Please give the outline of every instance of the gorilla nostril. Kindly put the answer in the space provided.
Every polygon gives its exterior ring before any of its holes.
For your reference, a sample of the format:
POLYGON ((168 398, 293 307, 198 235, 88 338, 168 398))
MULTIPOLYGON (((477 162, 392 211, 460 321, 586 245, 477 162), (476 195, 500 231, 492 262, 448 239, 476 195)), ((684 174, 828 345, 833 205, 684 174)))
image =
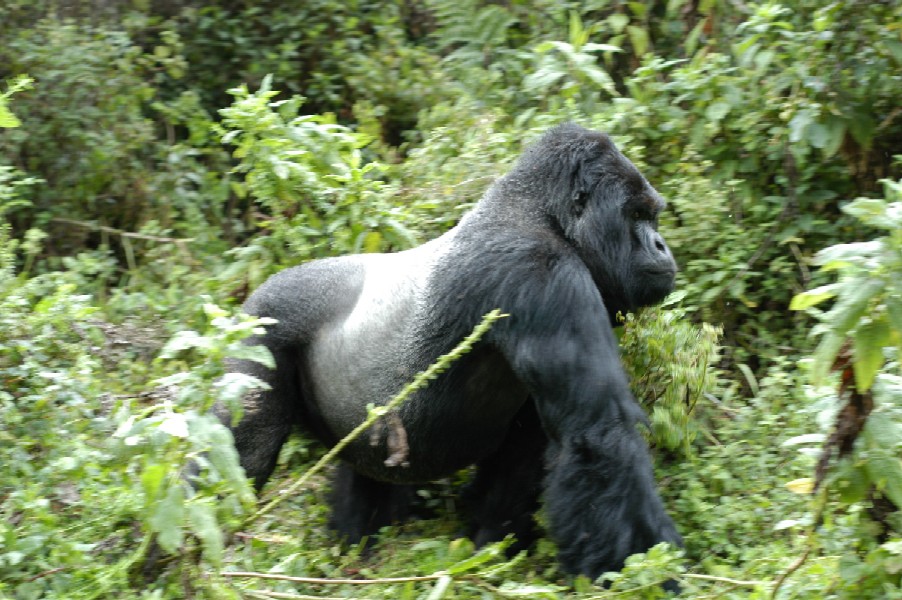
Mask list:
POLYGON ((658 251, 662 253, 666 253, 667 252, 667 248, 665 244, 661 238, 660 237, 654 241, 655 245, 655 246, 658 251))

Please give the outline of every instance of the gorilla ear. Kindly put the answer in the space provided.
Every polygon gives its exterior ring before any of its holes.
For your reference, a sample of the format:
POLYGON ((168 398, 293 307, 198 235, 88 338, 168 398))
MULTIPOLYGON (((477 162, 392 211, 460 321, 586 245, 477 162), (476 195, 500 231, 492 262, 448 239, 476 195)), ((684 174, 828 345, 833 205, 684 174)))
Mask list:
POLYGON ((578 189, 573 194, 571 201, 572 212, 576 216, 581 215, 587 205, 590 195, 588 191, 584 189, 578 189))

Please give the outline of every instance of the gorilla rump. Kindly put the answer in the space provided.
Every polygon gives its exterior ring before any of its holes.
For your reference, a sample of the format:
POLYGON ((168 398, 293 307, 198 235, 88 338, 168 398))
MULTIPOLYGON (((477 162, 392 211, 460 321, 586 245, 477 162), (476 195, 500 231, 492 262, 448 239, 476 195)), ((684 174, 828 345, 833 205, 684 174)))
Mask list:
MULTIPOLYGON (((569 123, 549 130, 453 229, 418 248, 392 254, 365 254, 318 260, 282 271, 265 282, 244 304, 246 313, 279 319, 266 333, 247 342, 267 346, 277 361, 275 370, 238 360, 230 368, 258 376, 272 388, 247 400, 243 419, 232 429, 244 469, 260 489, 273 470, 280 447, 296 425, 330 447, 366 418, 366 404, 387 402, 417 373, 454 347, 493 308, 511 315, 497 322, 475 348, 398 410, 409 447, 406 467, 391 462, 386 430, 372 439, 359 439, 345 450, 333 485, 332 526, 352 542, 405 515, 412 484, 428 482, 475 463, 476 471, 463 499, 472 517, 472 537, 479 545, 514 533, 521 548, 536 538, 533 515, 544 492, 548 523, 564 570, 593 576, 621 568, 626 557, 663 541, 682 542, 657 493, 648 450, 637 427, 645 418, 630 391, 613 330, 616 313, 659 302, 673 289, 676 264, 656 225, 664 200, 605 135, 569 123)), ((228 424, 226 408, 216 410, 228 424)))

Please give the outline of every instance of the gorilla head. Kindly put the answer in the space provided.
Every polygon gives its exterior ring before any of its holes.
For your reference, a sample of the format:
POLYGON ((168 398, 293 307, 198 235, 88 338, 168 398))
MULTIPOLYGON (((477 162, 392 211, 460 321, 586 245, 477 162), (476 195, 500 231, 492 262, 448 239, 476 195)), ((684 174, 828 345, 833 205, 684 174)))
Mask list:
MULTIPOLYGON (((314 261, 270 277, 245 303, 246 313, 278 319, 265 333, 247 342, 268 347, 277 361, 275 371, 247 361, 235 361, 230 368, 265 379, 272 389, 247 400, 243 419, 232 429, 243 467, 259 488, 271 474, 280 446, 296 426, 331 446, 366 418, 368 404, 386 402, 416 374, 454 346, 488 311, 498 308, 510 315, 496 324, 473 350, 403 405, 393 422, 405 432, 409 451, 404 467, 389 459, 391 443, 385 430, 346 446, 333 486, 331 526, 352 542, 405 515, 411 485, 442 477, 475 463, 475 474, 463 497, 470 514, 473 537, 479 544, 514 534, 523 548, 537 536, 533 515, 544 492, 550 535, 558 544, 563 569, 592 576, 621 567, 625 558, 663 541, 682 542, 656 491, 648 450, 636 425, 644 420, 622 368, 612 325, 615 314, 659 301, 673 288, 675 263, 656 225, 664 201, 605 135, 573 125, 562 125, 545 134, 451 231, 417 248, 394 254, 353 255, 314 261)), ((228 425, 228 410, 218 406, 216 411, 228 425)))
POLYGON ((668 247, 657 230, 658 216, 665 206, 664 200, 605 134, 586 130, 573 124, 565 124, 554 129, 527 151, 506 179, 514 181, 516 185, 539 190, 540 194, 526 196, 540 204, 534 208, 546 214, 550 225, 571 244, 591 273, 611 315, 658 303, 672 291, 677 267, 668 247))

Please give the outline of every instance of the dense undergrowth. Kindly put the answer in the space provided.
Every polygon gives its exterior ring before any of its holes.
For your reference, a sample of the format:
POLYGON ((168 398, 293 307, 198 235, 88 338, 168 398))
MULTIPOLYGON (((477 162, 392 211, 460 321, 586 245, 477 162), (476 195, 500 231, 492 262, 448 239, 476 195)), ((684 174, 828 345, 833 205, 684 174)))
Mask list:
POLYGON ((686 598, 902 598, 902 371, 902 166, 902 108, 902 6, 897 2, 585 1, 249 2, 235 0, 131 2, 7 0, 0 13, 0 235, 0 598, 453 598, 516 597, 653 598, 666 596, 659 582, 678 578, 686 598), (302 437, 291 438, 261 499, 255 498, 239 470, 224 427, 204 414, 215 397, 239 397, 254 381, 221 377, 223 359, 248 350, 239 341, 262 324, 238 315, 239 302, 271 273, 309 259, 345 253, 401 250, 445 231, 540 132, 565 119, 608 131, 669 201, 660 227, 680 263, 679 292, 664 307, 626 317, 621 340, 625 363, 649 415, 661 490, 687 544, 684 551, 656 547, 601 585, 561 574, 549 540, 509 561, 499 545, 476 551, 462 532, 453 493, 467 474, 421 490, 424 518, 388 529, 369 550, 341 547, 326 529, 328 473, 309 471, 323 450, 302 437), (155 572, 143 571, 152 533, 165 558, 155 572), (200 482, 189 489, 180 475, 200 456, 200 482))

